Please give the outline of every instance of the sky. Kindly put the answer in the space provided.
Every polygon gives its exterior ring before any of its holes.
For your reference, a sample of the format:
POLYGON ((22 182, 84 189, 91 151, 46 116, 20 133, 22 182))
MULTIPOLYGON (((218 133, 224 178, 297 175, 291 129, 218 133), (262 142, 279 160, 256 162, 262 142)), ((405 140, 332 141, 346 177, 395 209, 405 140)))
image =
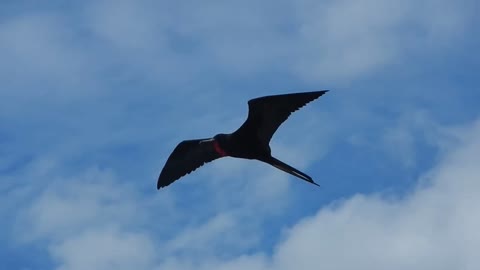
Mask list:
POLYGON ((480 218, 477 211, 480 203, 480 118, 479 39, 478 0, 423 0, 257 1, 158 1, 144 0, 54 1, 6 1, 0 3, 0 256, 2 269, 55 269, 59 270, 102 269, 220 269, 224 270, 317 269, 480 269, 480 218), (318 188, 259 162, 224 158, 206 165, 164 189, 156 190, 157 177, 169 154, 180 140, 202 138, 234 131, 247 118, 247 100, 264 95, 321 90, 332 90, 292 115, 279 129, 271 141, 273 155, 310 175, 322 187, 318 188))

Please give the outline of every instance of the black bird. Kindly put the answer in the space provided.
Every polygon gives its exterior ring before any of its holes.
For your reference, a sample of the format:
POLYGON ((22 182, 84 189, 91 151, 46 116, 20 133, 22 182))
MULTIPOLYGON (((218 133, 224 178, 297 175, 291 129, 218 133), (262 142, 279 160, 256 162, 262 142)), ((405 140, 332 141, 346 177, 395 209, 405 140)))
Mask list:
POLYGON ((238 158, 251 159, 255 159, 269 164, 277 168, 318 186, 311 177, 273 157, 272 157, 269 143, 273 135, 279 127, 293 112, 297 110, 326 93, 328 90, 319 91, 287 94, 266 96, 253 99, 248 101, 249 110, 248 117, 241 127, 231 134, 218 134, 211 138, 188 140, 183 141, 179 143, 169 157, 159 176, 157 184, 157 189, 167 186, 183 176, 190 173, 201 166, 216 159, 227 156, 238 158))

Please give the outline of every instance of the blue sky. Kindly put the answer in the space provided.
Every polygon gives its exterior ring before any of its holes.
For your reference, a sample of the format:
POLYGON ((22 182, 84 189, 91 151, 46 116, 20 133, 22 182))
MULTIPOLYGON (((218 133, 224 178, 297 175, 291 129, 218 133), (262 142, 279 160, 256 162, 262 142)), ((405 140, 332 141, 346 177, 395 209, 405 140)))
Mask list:
POLYGON ((0 256, 4 269, 317 269, 322 266, 331 269, 455 269, 476 269, 480 268, 477 206, 480 202, 479 168, 480 140, 479 90, 480 42, 475 1, 420 0, 308 1, 160 1, 50 1, 6 1, 0 10, 0 232, 0 256), (203 138, 235 130, 247 117, 247 101, 257 96, 324 89, 332 91, 296 113, 277 131, 272 142, 272 154, 312 176, 321 186, 320 190, 261 163, 223 158, 207 165, 158 192, 155 183, 164 162, 177 143, 184 139, 203 138))

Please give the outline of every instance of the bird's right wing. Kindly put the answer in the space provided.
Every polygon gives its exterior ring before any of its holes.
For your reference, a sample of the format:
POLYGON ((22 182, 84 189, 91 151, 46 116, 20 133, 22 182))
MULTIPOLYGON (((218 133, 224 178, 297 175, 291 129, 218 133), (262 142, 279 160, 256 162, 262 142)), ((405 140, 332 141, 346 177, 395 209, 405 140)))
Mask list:
POLYGON ((214 143, 217 143, 212 139, 198 139, 194 140, 185 140, 178 144, 167 160, 165 165, 160 174, 157 184, 157 189, 167 186, 183 176, 190 173, 203 165, 216 159, 222 157, 215 149, 214 143))

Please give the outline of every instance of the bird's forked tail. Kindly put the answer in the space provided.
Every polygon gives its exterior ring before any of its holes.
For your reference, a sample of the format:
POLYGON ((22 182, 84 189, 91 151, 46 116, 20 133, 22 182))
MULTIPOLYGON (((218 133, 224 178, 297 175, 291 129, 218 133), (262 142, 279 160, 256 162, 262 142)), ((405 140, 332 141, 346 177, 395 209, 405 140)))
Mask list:
POLYGON ((312 178, 306 174, 287 164, 275 158, 270 156, 267 160, 261 160, 283 171, 288 173, 301 179, 317 186, 319 186, 318 184, 314 182, 312 178))

